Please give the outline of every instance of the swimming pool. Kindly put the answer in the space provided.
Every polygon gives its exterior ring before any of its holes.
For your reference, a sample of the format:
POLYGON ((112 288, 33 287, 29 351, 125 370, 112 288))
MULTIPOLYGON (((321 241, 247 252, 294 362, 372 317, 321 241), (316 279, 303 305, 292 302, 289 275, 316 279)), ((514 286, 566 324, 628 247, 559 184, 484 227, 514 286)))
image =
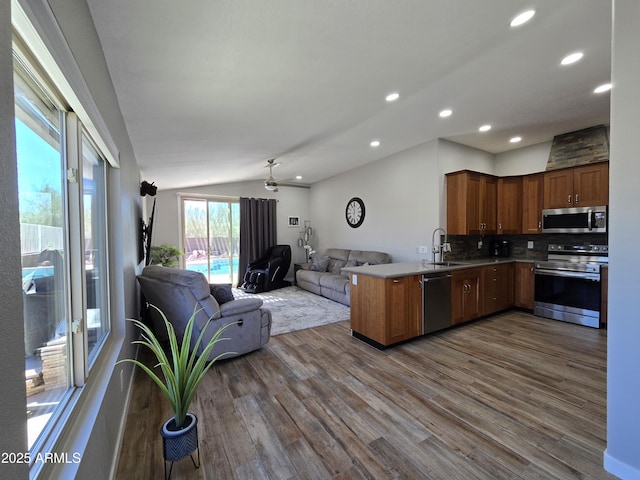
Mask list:
MULTIPOLYGON (((210 261, 211 265, 211 275, 229 275, 229 259, 214 259, 210 261)), ((207 270, 207 263, 195 263, 187 262, 186 267, 189 270, 196 271, 202 273, 206 276, 209 272, 207 270)), ((233 268, 237 273, 238 265, 238 258, 233 258, 232 261, 233 268)))
POLYGON ((28 267, 22 268, 22 273, 23 281, 26 277, 31 276, 31 278, 39 278, 44 277, 53 276, 54 272, 54 266, 39 266, 37 267, 28 267))

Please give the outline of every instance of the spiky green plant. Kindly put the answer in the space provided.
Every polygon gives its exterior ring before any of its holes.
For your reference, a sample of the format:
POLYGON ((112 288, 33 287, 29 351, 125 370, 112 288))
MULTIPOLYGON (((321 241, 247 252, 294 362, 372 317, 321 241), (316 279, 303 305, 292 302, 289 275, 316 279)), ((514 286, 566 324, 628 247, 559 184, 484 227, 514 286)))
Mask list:
POLYGON ((167 244, 163 244, 159 246, 151 246, 150 253, 151 259, 151 263, 155 265, 159 264, 166 267, 173 267, 178 265, 179 261, 178 257, 184 255, 184 252, 175 246, 167 244))
POLYGON ((135 359, 123 359, 116 363, 130 362, 135 364, 148 374, 153 381, 157 384, 169 402, 173 412, 177 428, 182 428, 185 422, 186 414, 197 388, 207 372, 215 362, 224 356, 236 352, 225 352, 208 361, 208 357, 215 345, 220 341, 229 339, 220 337, 223 331, 234 323, 223 325, 205 346, 200 357, 196 353, 201 343, 205 332, 212 319, 208 320, 197 339, 194 348, 190 352, 190 347, 195 317, 199 310, 195 309, 187 323, 181 345, 179 344, 173 327, 163 312, 157 306, 149 305, 158 311, 163 319, 167 330, 169 356, 154 333, 146 324, 136 319, 129 319, 142 330, 142 340, 137 340, 131 343, 145 346, 151 350, 155 356, 157 363, 153 368, 160 367, 163 379, 157 375, 152 369, 135 359))

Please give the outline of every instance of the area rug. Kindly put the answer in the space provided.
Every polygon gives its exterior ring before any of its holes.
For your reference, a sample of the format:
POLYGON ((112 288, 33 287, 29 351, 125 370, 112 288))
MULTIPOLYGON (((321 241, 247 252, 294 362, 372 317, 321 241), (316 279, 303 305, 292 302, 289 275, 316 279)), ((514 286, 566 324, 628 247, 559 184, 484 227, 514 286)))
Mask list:
POLYGON ((269 309, 272 313, 272 319, 271 336, 282 334, 351 319, 350 318, 350 307, 309 292, 295 286, 287 287, 259 294, 249 294, 239 289, 233 289, 234 298, 253 297, 260 297, 264 303, 264 307, 269 309))

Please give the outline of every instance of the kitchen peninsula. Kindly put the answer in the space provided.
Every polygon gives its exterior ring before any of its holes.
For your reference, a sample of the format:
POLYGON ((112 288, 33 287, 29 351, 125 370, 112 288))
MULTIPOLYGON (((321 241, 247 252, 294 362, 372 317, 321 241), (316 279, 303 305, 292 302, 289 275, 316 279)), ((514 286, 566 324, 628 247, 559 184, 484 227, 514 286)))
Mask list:
POLYGON ((514 305, 514 286, 515 264, 521 261, 507 258, 499 259, 486 259, 439 263, 408 262, 343 268, 350 274, 351 290, 351 328, 353 336, 369 343, 378 348, 384 348, 417 337, 509 308, 514 305), (437 294, 423 297, 423 289, 431 280, 447 280, 446 286, 436 290, 437 294), (443 318, 433 319, 436 328, 431 323, 429 313, 436 311, 443 318))

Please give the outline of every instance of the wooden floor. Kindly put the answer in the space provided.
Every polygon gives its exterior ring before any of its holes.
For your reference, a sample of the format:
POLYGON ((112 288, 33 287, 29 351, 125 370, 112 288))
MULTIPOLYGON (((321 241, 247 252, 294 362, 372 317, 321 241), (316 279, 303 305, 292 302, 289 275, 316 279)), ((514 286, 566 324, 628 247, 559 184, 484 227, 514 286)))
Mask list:
MULTIPOLYGON (((513 311, 381 351, 350 336, 348 321, 274 337, 261 351, 217 364, 202 384, 191 410, 199 417, 201 467, 196 470, 188 457, 175 464, 172 479, 382 479, 386 478, 429 479, 615 479, 601 468, 605 443, 606 331, 541 319, 525 313, 513 311)), ((137 375, 117 472, 117 479, 159 479, 164 475, 159 428, 171 415, 165 400, 145 376, 137 375)))

